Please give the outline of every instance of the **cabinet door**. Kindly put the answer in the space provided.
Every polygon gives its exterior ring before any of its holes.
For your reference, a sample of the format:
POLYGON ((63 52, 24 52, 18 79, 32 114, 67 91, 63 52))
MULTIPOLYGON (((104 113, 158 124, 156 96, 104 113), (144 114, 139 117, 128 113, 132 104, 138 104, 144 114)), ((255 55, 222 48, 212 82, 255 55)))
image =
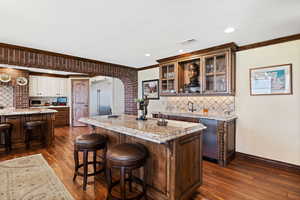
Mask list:
POLYGON ((38 77, 36 76, 30 76, 29 81, 29 95, 32 96, 39 96, 38 91, 38 77))
POLYGON ((59 89, 59 96, 64 97, 68 96, 67 95, 67 79, 63 78, 60 78, 59 83, 58 81, 59 85, 58 87, 59 89))
POLYGON ((23 132, 22 121, 22 116, 10 116, 6 117, 6 122, 11 123, 13 126, 12 134, 11 137, 12 143, 21 143, 25 141, 24 130, 23 132))
POLYGON ((204 92, 207 93, 213 94, 224 93, 228 93, 228 87, 229 71, 229 67, 228 60, 229 54, 227 53, 221 53, 214 55, 210 56, 206 56, 204 59, 204 92))
POLYGON ((38 76, 38 93, 39 95, 37 96, 43 96, 41 97, 48 96, 49 92, 49 90, 51 87, 51 85, 49 83, 49 79, 48 77, 44 77, 40 76, 39 78, 38 76))

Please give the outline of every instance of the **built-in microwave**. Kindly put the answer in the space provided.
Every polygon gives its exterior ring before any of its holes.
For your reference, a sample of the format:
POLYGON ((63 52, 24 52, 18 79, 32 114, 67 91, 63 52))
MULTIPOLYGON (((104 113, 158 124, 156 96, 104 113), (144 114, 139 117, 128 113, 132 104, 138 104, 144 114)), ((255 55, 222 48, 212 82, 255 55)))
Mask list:
POLYGON ((37 107, 41 106, 42 103, 41 100, 30 100, 30 106, 33 107, 37 107))

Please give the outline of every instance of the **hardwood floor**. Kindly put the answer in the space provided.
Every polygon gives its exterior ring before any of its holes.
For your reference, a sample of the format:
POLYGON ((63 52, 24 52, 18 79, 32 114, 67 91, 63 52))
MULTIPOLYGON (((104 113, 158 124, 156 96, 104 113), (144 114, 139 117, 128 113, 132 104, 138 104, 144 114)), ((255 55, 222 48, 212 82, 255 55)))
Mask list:
MULTIPOLYGON (((300 174, 295 174, 281 170, 272 168, 269 166, 238 158, 236 158, 227 168, 223 168, 213 163, 204 161, 204 182, 195 195, 193 200, 300 200, 300 174)), ((54 142, 54 146, 47 149, 42 149, 38 147, 31 150, 18 149, 14 150, 10 155, 0 153, 0 161, 28 155, 40 153, 42 154, 76 200, 104 200, 106 197, 106 187, 101 177, 97 177, 94 183, 94 178, 90 177, 86 192, 82 191, 82 178, 78 177, 74 183, 72 180, 74 166, 73 159, 73 139, 77 136, 84 133, 89 133, 91 129, 84 127, 73 128, 65 127, 55 129, 55 133, 56 137, 54 142)))

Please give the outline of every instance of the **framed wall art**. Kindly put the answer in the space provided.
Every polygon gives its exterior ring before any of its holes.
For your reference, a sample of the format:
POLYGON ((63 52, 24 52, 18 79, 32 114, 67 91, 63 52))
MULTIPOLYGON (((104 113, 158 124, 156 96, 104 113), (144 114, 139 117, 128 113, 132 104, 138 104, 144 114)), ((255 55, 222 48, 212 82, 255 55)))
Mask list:
POLYGON ((250 95, 254 96, 255 95, 289 95, 293 93, 292 80, 292 64, 282 64, 284 65, 279 65, 264 67, 259 67, 250 69, 250 95))
POLYGON ((159 80, 157 79, 153 79, 155 80, 148 80, 142 81, 142 95, 144 98, 145 94, 148 98, 149 99, 159 99, 159 80))

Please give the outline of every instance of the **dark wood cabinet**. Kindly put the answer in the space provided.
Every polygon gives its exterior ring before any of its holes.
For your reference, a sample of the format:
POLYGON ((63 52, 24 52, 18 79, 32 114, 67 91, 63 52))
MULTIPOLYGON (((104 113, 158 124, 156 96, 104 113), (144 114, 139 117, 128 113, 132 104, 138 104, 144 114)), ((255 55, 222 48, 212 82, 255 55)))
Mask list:
POLYGON ((25 137, 22 124, 23 124, 24 118, 23 118, 19 116, 8 116, 5 118, 5 122, 11 123, 13 126, 11 138, 12 139, 12 143, 20 143, 25 141, 25 137))
MULTIPOLYGON (((13 126, 11 138, 12 146, 13 150, 15 148, 23 148, 25 145, 25 133, 24 126, 25 122, 30 121, 36 121, 40 120, 45 121, 47 122, 45 127, 46 141, 47 146, 51 145, 54 138, 54 125, 53 127, 54 114, 52 113, 43 113, 39 114, 24 114, 16 115, 0 116, 0 123, 11 123, 13 126)), ((3 138, 0 138, 0 144, 3 144, 3 138)))
POLYGON ((49 108, 57 111, 57 113, 55 113, 55 118, 54 125, 55 127, 64 126, 68 126, 70 121, 70 111, 69 107, 64 107, 52 108, 53 107, 49 108))
POLYGON ((201 50, 178 56, 158 60, 160 67, 160 96, 190 96, 213 95, 235 95, 235 52, 237 48, 235 44, 228 44, 221 48, 214 48, 210 51, 201 51, 201 50), (199 89, 193 89, 196 91, 186 91, 190 82, 191 71, 188 67, 192 64, 196 66, 198 79, 199 89))
MULTIPOLYGON (((218 162, 218 165, 225 166, 234 158, 236 150, 235 135, 236 137, 236 121, 235 119, 228 121, 221 121, 213 119, 199 118, 187 117, 168 115, 164 115, 165 118, 171 120, 185 121, 188 122, 201 123, 207 127, 203 132, 203 157, 218 162)), ((153 114, 153 118, 158 118, 158 114, 153 114)))

